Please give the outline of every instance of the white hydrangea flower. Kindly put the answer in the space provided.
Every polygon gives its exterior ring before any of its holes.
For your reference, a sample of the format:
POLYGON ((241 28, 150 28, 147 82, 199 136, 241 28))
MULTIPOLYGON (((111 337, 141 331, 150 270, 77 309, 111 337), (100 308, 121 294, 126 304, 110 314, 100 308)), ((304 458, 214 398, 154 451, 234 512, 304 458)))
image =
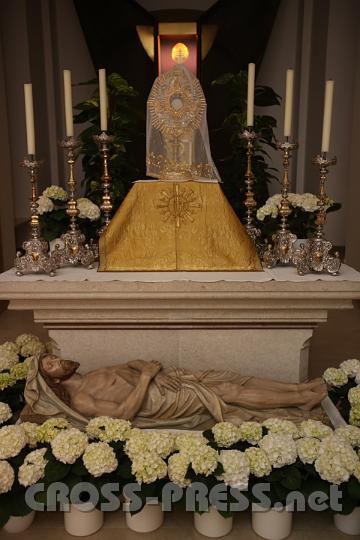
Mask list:
POLYGON ((271 464, 274 468, 278 468, 295 463, 297 459, 297 454, 296 443, 291 435, 283 433, 267 433, 259 443, 260 448, 264 450, 268 456, 271 464))
POLYGON ((22 422, 20 425, 24 430, 26 434, 27 441, 27 445, 32 448, 36 447, 38 442, 39 442, 38 437, 38 425, 34 423, 30 422, 22 422))
POLYGON ((10 351, 4 350, 0 350, 0 371, 9 370, 13 367, 19 362, 19 358, 17 353, 10 351))
POLYGON ((156 431, 152 432, 146 432, 147 448, 149 452, 156 454, 165 459, 174 451, 175 445, 175 439, 174 435, 169 432, 165 431, 161 432, 156 431))
POLYGON ((252 447, 245 450, 245 454, 249 461, 250 467, 250 473, 259 478, 266 476, 270 474, 272 469, 272 466, 268 457, 265 451, 260 448, 252 447))
POLYGON ((115 452, 107 442, 97 442, 95 443, 90 443, 87 447, 82 457, 84 465, 88 471, 92 476, 97 477, 114 472, 118 468, 118 463, 115 452))
POLYGON ((55 206, 52 200, 46 196, 45 195, 41 195, 37 200, 37 211, 39 215, 43 215, 43 214, 51 212, 54 210, 55 206))
POLYGON ((25 430, 19 425, 12 425, 0 428, 0 460, 4 459, 8 459, 17 456, 26 445, 27 441, 25 430))
POLYGON ((27 377, 28 372, 30 364, 32 361, 33 357, 28 357, 22 362, 17 363, 15 366, 11 367, 10 372, 10 374, 17 380, 15 381, 26 379, 27 377))
POLYGON ((336 429, 334 433, 334 436, 340 439, 342 442, 347 443, 354 447, 360 447, 360 427, 352 425, 348 425, 344 426, 341 426, 336 429))
POLYGON ((320 421, 311 419, 309 419, 301 422, 299 428, 300 436, 302 437, 323 439, 331 435, 332 435, 333 431, 331 427, 326 425, 320 421))
POLYGON ((132 459, 144 453, 148 452, 146 432, 142 431, 136 428, 131 430, 128 439, 125 444, 124 449, 125 453, 132 459))
POLYGON ((359 426, 360 428, 360 405, 356 405, 351 408, 349 418, 349 423, 354 426, 359 426))
POLYGON ((350 444, 342 441, 334 435, 329 437, 328 437, 322 441, 319 450, 319 456, 327 456, 329 460, 338 459, 342 466, 351 474, 354 470, 355 467, 358 462, 358 457, 356 451, 352 448, 350 444))
POLYGON ((219 460, 225 470, 222 475, 217 478, 222 481, 227 485, 233 488, 242 489, 247 489, 249 480, 250 470, 250 463, 245 453, 237 450, 221 450, 219 460))
POLYGON ((18 345, 14 342, 7 341, 0 345, 0 357, 3 352, 8 353, 10 353, 18 355, 20 351, 20 349, 18 345))
POLYGON ((175 439, 174 435, 167 431, 159 432, 160 431, 147 432, 135 430, 132 430, 128 440, 125 445, 125 451, 129 457, 134 458, 144 453, 156 454, 162 458, 166 459, 175 448, 175 439))
POLYGON ((68 195, 66 191, 60 186, 56 185, 51 185, 43 191, 43 196, 52 199, 62 201, 64 202, 68 200, 68 195))
POLYGON ((16 384, 16 378, 13 374, 6 372, 2 373, 0 373, 0 390, 3 390, 16 384))
POLYGON ((0 460, 0 494, 8 493, 11 489, 13 485, 15 478, 15 474, 13 469, 11 465, 6 461, 4 461, 0 460))
POLYGON ((44 477, 44 472, 38 466, 31 464, 26 465, 24 464, 20 466, 18 473, 18 478, 19 484, 25 487, 31 486, 35 484, 44 477))
POLYGON ((242 423, 239 428, 240 440, 245 441, 253 445, 257 444, 261 439, 263 435, 263 429, 261 424, 257 422, 252 421, 248 421, 242 423))
POLYGON ((190 463, 189 458, 186 454, 180 452, 175 454, 171 455, 168 460, 168 474, 169 480, 179 486, 184 488, 188 486, 191 482, 186 476, 190 463))
POLYGON ((317 196, 311 193, 297 194, 289 193, 289 199, 293 207, 299 207, 303 208, 306 212, 315 212, 318 207, 318 200, 317 196))
POLYGON ((75 428, 70 428, 70 429, 61 431, 52 439, 51 444, 52 452, 56 459, 66 464, 74 464, 78 458, 82 456, 88 444, 88 438, 86 434, 75 428))
POLYGON ((355 407, 360 405, 360 385, 350 389, 348 393, 348 399, 352 407, 355 407))
POLYGON ((239 427, 229 422, 220 422, 215 425, 212 429, 213 436, 217 444, 221 447, 227 448, 238 442, 240 439, 240 432, 239 427))
POLYGON ((360 360, 356 359, 347 359, 340 364, 340 369, 345 372, 347 376, 353 378, 357 376, 360 372, 360 360))
POLYGON ((348 377, 347 375, 343 370, 338 368, 330 367, 331 368, 327 368, 323 374, 323 377, 326 383, 331 386, 336 387, 340 387, 348 383, 348 377))
POLYGON ((48 462, 49 461, 45 459, 45 455, 47 451, 47 448, 42 448, 35 450, 26 455, 26 456, 24 460, 24 464, 32 464, 42 468, 45 469, 46 466, 48 462))
POLYGON ((269 418, 263 422, 263 426, 267 428, 270 433, 281 433, 291 435, 293 439, 299 438, 299 432, 297 427, 295 423, 291 421, 278 418, 269 418))
POLYGON ((70 429, 71 425, 66 419, 62 418, 50 418, 45 421, 42 425, 38 426, 38 430, 37 434, 39 442, 45 443, 49 443, 56 437, 59 432, 63 430, 70 429))
POLYGON ((319 439, 312 437, 306 437, 300 439, 296 441, 296 445, 299 458, 305 464, 312 464, 318 458, 319 454, 320 444, 321 444, 319 439))
POLYGON ((116 419, 105 416, 99 416, 90 420, 86 427, 86 432, 89 436, 91 438, 97 439, 103 442, 110 442, 125 441, 129 437, 131 430, 131 424, 128 420, 116 419))
POLYGON ((12 416, 12 411, 8 404, 6 403, 0 402, 0 425, 9 420, 12 416))
POLYGON ((349 480, 350 474, 348 470, 342 465, 340 457, 336 455, 329 456, 329 454, 325 454, 318 457, 315 462, 315 468, 318 473, 322 479, 327 481, 332 484, 340 485, 340 484, 349 480))
POLYGON ((101 212, 99 207, 87 198, 79 198, 77 201, 77 205, 79 212, 79 218, 85 219, 89 219, 91 221, 95 221, 99 219, 101 215, 101 212))
POLYGON ((218 452, 209 446, 200 446, 192 456, 189 456, 191 461, 192 468, 195 474, 199 474, 207 476, 211 475, 216 469, 218 465, 219 457, 218 452))
POLYGON ((154 482, 159 479, 166 478, 168 470, 166 462, 161 458, 157 453, 146 452, 138 455, 132 459, 132 465, 131 467, 132 473, 135 477, 137 482, 140 484, 144 483, 149 484, 154 482))
POLYGON ((192 455, 205 446, 205 448, 208 444, 208 441, 202 434, 198 433, 185 433, 176 436, 175 441, 175 449, 183 453, 188 455, 192 455))
POLYGON ((34 451, 28 454, 25 459, 23 465, 19 468, 18 475, 18 480, 20 484, 26 487, 36 484, 38 481, 44 477, 46 465, 48 461, 44 457, 47 450, 46 448, 42 448, 34 451))
POLYGON ((46 352, 45 346, 42 342, 37 336, 30 334, 23 334, 17 337, 16 342, 20 349, 20 354, 25 357, 34 356, 38 354, 42 354, 46 352))

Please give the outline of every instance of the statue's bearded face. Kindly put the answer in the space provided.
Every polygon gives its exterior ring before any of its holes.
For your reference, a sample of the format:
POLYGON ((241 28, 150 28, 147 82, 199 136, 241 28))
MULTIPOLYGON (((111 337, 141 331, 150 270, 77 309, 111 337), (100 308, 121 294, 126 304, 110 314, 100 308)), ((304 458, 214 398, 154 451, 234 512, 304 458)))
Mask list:
POLYGON ((55 380, 61 381, 67 379, 76 372, 80 363, 69 360, 65 360, 60 358, 55 355, 48 355, 41 358, 41 363, 42 371, 49 377, 55 380))

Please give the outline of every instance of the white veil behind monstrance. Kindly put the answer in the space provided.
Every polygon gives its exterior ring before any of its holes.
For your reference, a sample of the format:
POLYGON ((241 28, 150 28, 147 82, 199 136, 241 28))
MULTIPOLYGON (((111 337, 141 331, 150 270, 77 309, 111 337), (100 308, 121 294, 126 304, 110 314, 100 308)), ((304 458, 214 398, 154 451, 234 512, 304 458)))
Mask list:
POLYGON ((199 80, 182 64, 177 64, 169 71, 159 76, 154 83, 148 99, 147 108, 147 140, 146 149, 147 175, 156 179, 147 181, 157 181, 180 182, 192 180, 198 182, 221 182, 219 174, 212 159, 210 148, 206 112, 206 102, 199 80))

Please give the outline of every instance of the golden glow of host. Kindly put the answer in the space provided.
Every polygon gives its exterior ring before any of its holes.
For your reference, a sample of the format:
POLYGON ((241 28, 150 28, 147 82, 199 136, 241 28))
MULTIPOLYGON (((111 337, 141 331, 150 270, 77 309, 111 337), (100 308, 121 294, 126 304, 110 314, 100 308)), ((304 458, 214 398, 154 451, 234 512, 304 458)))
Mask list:
POLYGON ((179 42, 172 48, 172 52, 171 54, 173 61, 179 64, 181 63, 185 63, 187 60, 189 56, 189 50, 187 46, 183 43, 179 42))

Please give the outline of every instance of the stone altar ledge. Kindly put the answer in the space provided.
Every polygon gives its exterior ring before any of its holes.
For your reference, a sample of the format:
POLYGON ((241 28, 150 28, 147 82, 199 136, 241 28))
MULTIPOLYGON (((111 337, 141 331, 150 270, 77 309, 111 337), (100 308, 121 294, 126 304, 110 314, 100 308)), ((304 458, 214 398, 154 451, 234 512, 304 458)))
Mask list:
POLYGON ((9 310, 33 310, 35 321, 44 325, 60 347, 63 356, 80 361, 84 370, 138 358, 159 360, 165 365, 176 365, 193 369, 232 369, 242 373, 293 382, 298 382, 307 378, 309 346, 314 327, 326 321, 330 309, 352 309, 354 300, 360 300, 360 273, 345 265, 339 276, 317 275, 298 276, 294 268, 278 268, 261 272, 195 272, 102 273, 79 268, 61 269, 55 278, 41 275, 16 276, 13 269, 0 275, 0 299, 9 300, 9 310))

